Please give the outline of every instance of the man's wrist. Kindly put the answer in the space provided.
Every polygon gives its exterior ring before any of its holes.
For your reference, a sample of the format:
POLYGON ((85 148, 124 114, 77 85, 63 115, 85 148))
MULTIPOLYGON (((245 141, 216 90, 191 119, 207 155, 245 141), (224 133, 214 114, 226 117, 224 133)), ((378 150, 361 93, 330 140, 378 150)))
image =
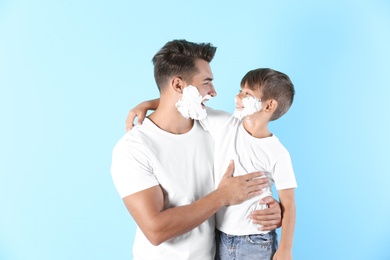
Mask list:
POLYGON ((216 189, 216 190, 210 193, 209 195, 209 199, 213 201, 213 204, 217 206, 218 208, 219 209, 223 207, 228 205, 228 200, 227 200, 225 195, 220 189, 216 189))

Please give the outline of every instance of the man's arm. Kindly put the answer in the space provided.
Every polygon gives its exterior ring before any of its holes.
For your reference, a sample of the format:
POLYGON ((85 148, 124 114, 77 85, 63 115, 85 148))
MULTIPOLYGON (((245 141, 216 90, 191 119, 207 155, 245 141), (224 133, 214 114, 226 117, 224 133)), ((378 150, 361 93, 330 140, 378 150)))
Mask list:
POLYGON ((154 245, 158 245, 170 239, 183 234, 198 226, 212 216, 221 208, 225 206, 240 203, 245 200, 260 194, 262 188, 268 185, 264 180, 267 178, 258 178, 262 173, 252 173, 242 176, 232 177, 234 166, 232 163, 226 172, 217 189, 206 196, 196 201, 192 204, 164 209, 164 199, 162 190, 160 186, 155 186, 128 196, 123 199, 124 203, 138 225, 150 242, 154 245))

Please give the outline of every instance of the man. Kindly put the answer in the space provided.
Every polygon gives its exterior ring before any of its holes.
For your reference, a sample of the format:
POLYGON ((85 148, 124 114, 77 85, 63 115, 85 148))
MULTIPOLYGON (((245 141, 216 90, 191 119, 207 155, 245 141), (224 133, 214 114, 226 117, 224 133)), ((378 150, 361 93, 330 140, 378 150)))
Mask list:
MULTIPOLYGON (((259 178, 262 174, 257 172, 237 177, 232 177, 234 165, 231 163, 217 188, 214 187, 213 171, 213 142, 211 136, 203 130, 198 121, 192 119, 204 116, 204 98, 215 96, 216 92, 212 83, 213 76, 209 63, 213 59, 216 48, 208 44, 197 44, 181 40, 174 40, 166 44, 153 58, 155 79, 160 92, 160 101, 158 107, 143 123, 129 132, 118 142, 113 151, 112 166, 112 175, 115 185, 127 208, 138 225, 133 249, 134 259, 214 259, 215 250, 214 233, 214 214, 224 206, 236 204, 259 194, 261 189, 267 185, 267 180, 259 178), (189 85, 195 86, 201 99, 193 99, 189 91, 189 85)), ((275 201, 269 201, 271 207, 261 215, 267 214, 264 222, 259 222, 267 228, 267 220, 271 220, 271 228, 280 225, 280 207, 275 201)))

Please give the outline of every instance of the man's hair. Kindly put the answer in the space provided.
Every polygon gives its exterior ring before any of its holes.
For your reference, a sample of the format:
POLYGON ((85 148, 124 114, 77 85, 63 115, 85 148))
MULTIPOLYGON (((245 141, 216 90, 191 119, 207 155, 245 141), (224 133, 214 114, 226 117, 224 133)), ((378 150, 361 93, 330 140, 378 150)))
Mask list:
POLYGON ((216 47, 214 47, 209 43, 194 43, 183 40, 174 40, 165 44, 154 56, 152 60, 154 67, 154 74, 157 85, 160 92, 161 93, 170 78, 175 76, 180 77, 185 81, 190 82, 193 76, 198 72, 194 62, 198 59, 202 59, 208 62, 212 60, 216 51, 216 47))
POLYGON ((271 99, 275 99, 278 103, 278 105, 271 118, 270 121, 276 120, 286 113, 290 107, 292 105, 295 93, 294 86, 291 81, 289 77, 285 74, 275 70, 267 68, 260 68, 253 70, 249 71, 241 80, 241 87, 244 87, 245 85, 252 90, 260 90, 263 94, 262 98, 261 98, 263 102, 271 99))

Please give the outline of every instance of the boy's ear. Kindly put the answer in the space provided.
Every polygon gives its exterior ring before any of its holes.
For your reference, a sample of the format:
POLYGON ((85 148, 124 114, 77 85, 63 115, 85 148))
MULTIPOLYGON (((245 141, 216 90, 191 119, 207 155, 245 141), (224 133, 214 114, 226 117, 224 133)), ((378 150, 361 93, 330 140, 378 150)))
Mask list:
POLYGON ((276 109, 278 105, 278 102, 274 99, 269 99, 271 100, 267 100, 265 103, 265 112, 274 112, 276 109))
POLYGON ((179 77, 175 77, 173 78, 172 78, 171 82, 171 86, 174 91, 179 93, 182 94, 183 88, 186 86, 184 81, 179 77))

